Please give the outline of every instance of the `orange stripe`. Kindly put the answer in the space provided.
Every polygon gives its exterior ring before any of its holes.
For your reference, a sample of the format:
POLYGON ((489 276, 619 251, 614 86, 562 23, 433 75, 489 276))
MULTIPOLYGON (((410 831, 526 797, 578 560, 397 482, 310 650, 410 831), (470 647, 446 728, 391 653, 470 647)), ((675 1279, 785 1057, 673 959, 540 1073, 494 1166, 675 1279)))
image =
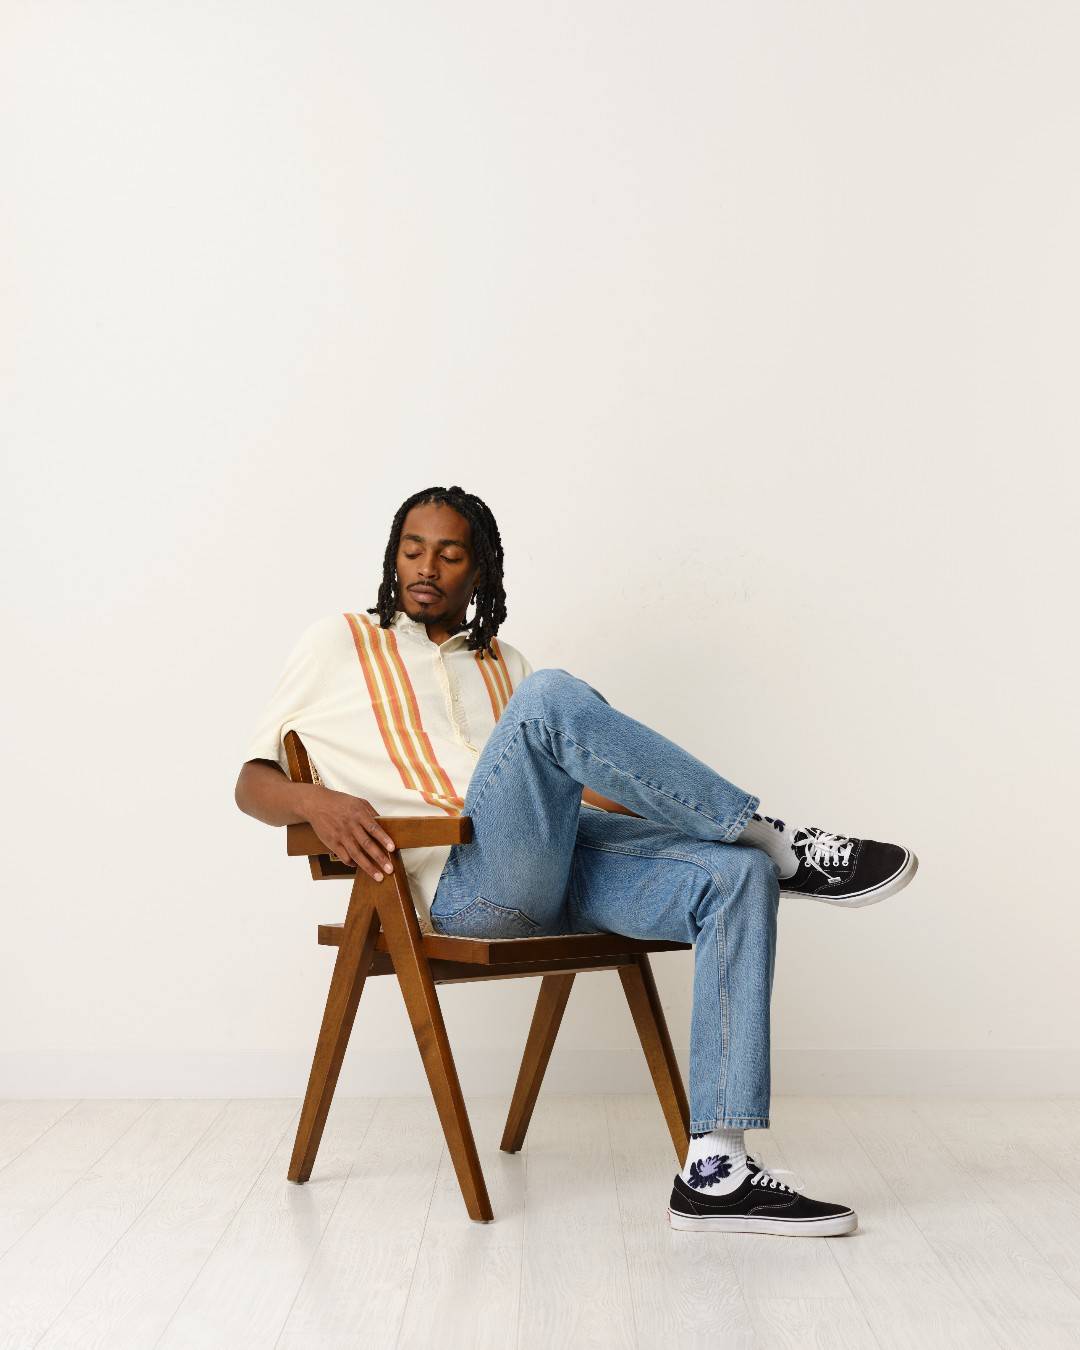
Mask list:
MULTIPOLYGON (((376 665, 382 675, 393 720, 393 726, 398 732, 409 764, 416 773, 426 793, 436 793, 437 785, 417 750, 417 744, 412 734, 415 726, 408 725, 396 682, 386 658, 386 646, 393 636, 391 630, 377 629, 371 620, 362 615, 376 665)), ((414 706, 412 710, 416 723, 419 723, 419 711, 414 706)))
POLYGON ((414 779, 408 765, 401 758, 385 716, 384 707, 384 697, 375 678, 372 655, 365 637, 353 615, 346 614, 368 690, 372 708, 390 760, 397 768, 405 786, 410 789, 420 791, 420 787, 414 779))
POLYGON ((493 718, 497 722, 500 718, 503 707, 499 696, 499 692, 489 668, 493 663, 485 658, 481 658, 479 650, 473 656, 482 675, 492 707, 493 718))
POLYGON ((508 703, 513 691, 513 687, 510 677, 507 663, 497 638, 492 638, 492 644, 497 652, 499 659, 492 669, 497 671, 503 683, 505 690, 505 698, 508 703))
MULTIPOLYGON (((418 727, 407 725, 397 688, 384 656, 378 634, 383 635, 387 630, 377 629, 365 614, 360 616, 362 627, 356 623, 356 616, 346 614, 348 620, 368 690, 372 708, 390 761, 397 769, 404 785, 409 789, 418 791, 428 803, 437 806, 451 814, 459 814, 464 802, 450 788, 451 804, 447 804, 442 793, 437 792, 432 777, 416 752, 413 736, 418 727), (375 674, 376 668, 382 676, 386 694, 381 690, 375 674), (385 710, 388 704, 391 711, 394 726, 387 720, 385 710), (399 741, 405 752, 405 759, 399 748, 399 741)), ((419 723, 419 712, 414 699, 412 705, 416 722, 419 723)), ((427 738, 420 727, 425 743, 427 738)))
POLYGON ((461 814, 465 799, 456 793, 453 783, 440 764, 422 723, 422 718, 411 681, 397 645, 396 635, 392 629, 383 630, 367 620, 369 631, 373 638, 380 670, 388 687, 394 690, 392 702, 395 716, 395 725, 400 731, 410 762, 426 786, 425 799, 452 814, 461 814), (399 687, 405 701, 404 708, 399 697, 399 687), (400 686, 393 678, 396 673, 400 678, 400 686))
POLYGON ((465 800, 456 794, 453 783, 446 772, 439 763, 433 747, 423 726, 420 712, 411 681, 397 645, 396 635, 392 629, 385 630, 388 652, 400 674, 401 682, 412 718, 412 728, 421 744, 426 757, 426 763, 441 783, 446 797, 462 807, 465 800))

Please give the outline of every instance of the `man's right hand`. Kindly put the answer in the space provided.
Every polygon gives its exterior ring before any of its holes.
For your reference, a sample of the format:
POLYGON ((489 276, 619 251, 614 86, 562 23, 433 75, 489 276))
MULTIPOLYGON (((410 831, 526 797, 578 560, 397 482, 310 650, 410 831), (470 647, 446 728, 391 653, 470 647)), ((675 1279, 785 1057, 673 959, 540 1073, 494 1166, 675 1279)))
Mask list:
POLYGON ((377 822, 377 813, 367 800, 321 786, 308 795, 308 820, 320 838, 342 862, 363 868, 378 881, 394 869, 389 854, 395 847, 393 840, 377 822))

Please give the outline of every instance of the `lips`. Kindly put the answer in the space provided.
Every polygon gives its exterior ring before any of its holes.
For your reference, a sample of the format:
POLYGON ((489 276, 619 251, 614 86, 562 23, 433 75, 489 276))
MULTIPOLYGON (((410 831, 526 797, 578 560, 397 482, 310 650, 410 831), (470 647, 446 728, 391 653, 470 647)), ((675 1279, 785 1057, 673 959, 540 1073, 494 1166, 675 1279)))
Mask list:
POLYGON ((416 598, 422 600, 431 600, 440 598, 440 593, 429 588, 410 588, 410 593, 416 598))

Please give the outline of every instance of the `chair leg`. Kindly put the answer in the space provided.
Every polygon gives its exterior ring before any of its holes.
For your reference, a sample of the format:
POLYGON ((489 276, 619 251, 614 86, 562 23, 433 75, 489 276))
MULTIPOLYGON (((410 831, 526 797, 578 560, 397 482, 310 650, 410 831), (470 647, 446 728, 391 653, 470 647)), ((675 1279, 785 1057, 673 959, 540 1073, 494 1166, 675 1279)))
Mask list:
POLYGON ((367 974, 371 965, 380 928, 379 916, 371 901, 365 882, 376 885, 367 875, 358 875, 354 885, 331 982, 288 1173, 289 1180, 302 1184, 309 1179, 320 1143, 367 974))
POLYGON ((503 1151, 514 1153, 522 1147, 575 976, 574 971, 566 974, 549 974, 542 977, 540 989, 500 1146, 503 1151))
POLYGON ((395 870, 381 885, 381 913, 388 947, 411 1022, 469 1217, 477 1222, 490 1222, 494 1218, 428 958, 424 952, 415 909, 399 852, 391 854, 395 870))
POLYGON ((620 967, 619 974, 676 1152, 680 1168, 684 1165, 689 1145, 689 1105, 647 953, 638 954, 632 964, 620 967))

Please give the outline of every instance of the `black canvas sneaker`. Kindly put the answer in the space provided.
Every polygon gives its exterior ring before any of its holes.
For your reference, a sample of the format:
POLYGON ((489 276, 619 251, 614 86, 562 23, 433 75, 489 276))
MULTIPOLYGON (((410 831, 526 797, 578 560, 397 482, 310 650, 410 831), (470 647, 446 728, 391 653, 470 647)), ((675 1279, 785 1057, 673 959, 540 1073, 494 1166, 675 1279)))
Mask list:
POLYGON ((875 903, 903 889, 917 872, 918 860, 914 853, 901 845, 838 835, 814 826, 786 826, 784 822, 767 817, 757 817, 777 831, 777 849, 786 844, 788 857, 797 864, 794 874, 780 880, 780 893, 803 896, 843 906, 854 907, 875 903))
POLYGON ((813 1200, 781 1182, 766 1169, 750 1162, 748 1157, 749 1174, 741 1185, 729 1193, 708 1194, 689 1185, 677 1173, 668 1208, 669 1223, 672 1228, 691 1231, 746 1232, 793 1236, 835 1236, 855 1231, 858 1217, 849 1206, 813 1200))

